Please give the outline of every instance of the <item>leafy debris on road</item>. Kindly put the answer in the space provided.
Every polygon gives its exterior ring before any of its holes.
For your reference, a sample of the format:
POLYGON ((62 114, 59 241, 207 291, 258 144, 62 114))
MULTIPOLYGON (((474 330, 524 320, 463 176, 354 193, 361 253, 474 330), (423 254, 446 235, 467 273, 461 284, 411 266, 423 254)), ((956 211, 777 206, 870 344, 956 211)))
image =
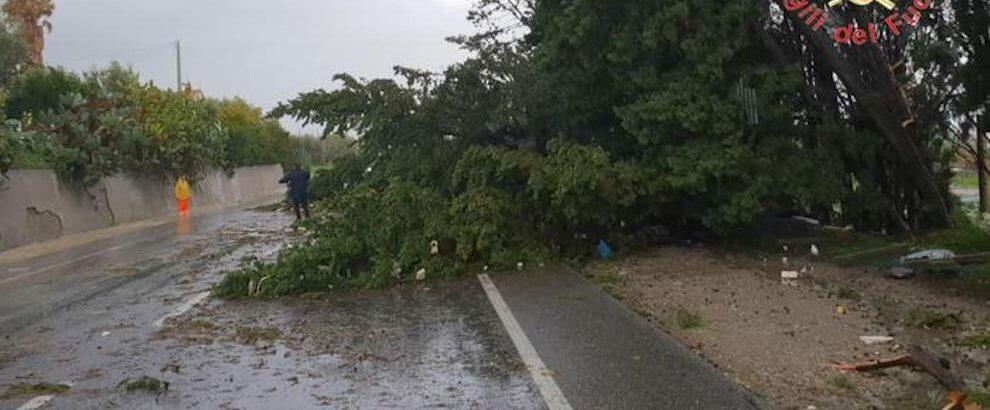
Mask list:
POLYGON ((150 393, 163 393, 169 390, 170 383, 148 376, 143 376, 136 379, 126 379, 118 384, 117 388, 129 392, 133 392, 142 391, 150 393))
POLYGON ((49 395, 54 394, 61 394, 67 392, 70 388, 70 386, 63 384, 55 384, 43 382, 37 383, 20 383, 9 386, 7 391, 0 395, 0 399, 5 399, 24 396, 49 395))

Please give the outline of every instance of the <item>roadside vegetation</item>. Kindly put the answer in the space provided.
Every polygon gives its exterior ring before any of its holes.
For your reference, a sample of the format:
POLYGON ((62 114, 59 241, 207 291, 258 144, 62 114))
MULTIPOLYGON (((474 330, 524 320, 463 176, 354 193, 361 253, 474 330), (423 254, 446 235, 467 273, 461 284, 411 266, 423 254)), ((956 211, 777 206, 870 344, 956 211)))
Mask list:
MULTIPOLYGON (((844 51, 802 43, 801 21, 771 18, 756 0, 726 5, 720 2, 627 2, 622 7, 591 1, 544 1, 527 10, 514 1, 481 0, 469 16, 483 34, 450 38, 473 56, 439 74, 396 66, 394 79, 361 80, 346 74, 335 75, 333 88, 304 93, 270 113, 324 126, 326 135, 359 134, 356 150, 313 180, 316 216, 306 223, 307 239, 272 262, 258 262, 228 276, 215 290, 221 296, 269 296, 386 285, 490 269, 511 269, 590 257, 601 243, 622 251, 676 238, 711 238, 739 234, 769 216, 805 215, 829 225, 851 226, 858 232, 886 233, 883 238, 916 238, 954 226, 950 160, 967 137, 953 130, 953 118, 982 110, 959 86, 981 93, 972 64, 941 53, 970 37, 938 18, 919 26, 909 49, 878 47, 913 66, 925 87, 901 87, 883 82, 863 84, 856 78, 890 75, 858 60, 861 47, 844 51), (908 128, 890 124, 889 110, 865 95, 887 95, 899 111, 915 113, 908 128), (945 109, 910 103, 945 100, 945 109), (858 62, 849 66, 820 63, 833 59, 858 62), (506 20, 517 30, 504 30, 506 20)), ((966 247, 988 247, 952 233, 947 239, 966 247)), ((965 2, 955 5, 954 13, 969 13, 965 2)))
POLYGON ((208 98, 190 86, 180 91, 168 90, 140 79, 137 73, 119 64, 79 74, 55 67, 29 65, 27 49, 14 26, 0 20, 0 177, 13 168, 30 169, 51 168, 64 180, 86 187, 96 184, 101 178, 121 173, 167 178, 185 177, 194 183, 211 170, 229 170, 241 166, 302 163, 306 165, 321 165, 349 148, 349 143, 331 144, 313 139, 292 137, 276 119, 265 117, 261 109, 238 98, 222 100, 208 98))
POLYGON ((0 135, 0 143, 5 146, 4 171, 13 168, 52 168, 62 179, 89 186, 108 176, 122 172, 171 178, 183 176, 195 181, 213 169, 229 170, 238 166, 292 163, 294 139, 274 120, 265 118, 260 110, 239 99, 229 100, 204 99, 193 89, 176 92, 159 88, 154 84, 140 81, 137 74, 125 67, 115 64, 110 67, 78 75, 58 68, 38 68, 23 73, 6 89, 2 116, 5 120, 0 135))

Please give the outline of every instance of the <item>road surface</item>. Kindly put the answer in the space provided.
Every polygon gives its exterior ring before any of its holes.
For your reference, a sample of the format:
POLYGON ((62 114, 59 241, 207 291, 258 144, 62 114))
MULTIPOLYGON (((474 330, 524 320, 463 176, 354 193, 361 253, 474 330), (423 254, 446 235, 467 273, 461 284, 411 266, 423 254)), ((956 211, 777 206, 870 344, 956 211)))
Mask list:
POLYGON ((0 292, 0 409, 61 408, 77 409, 130 408, 555 408, 754 408, 753 400, 714 369, 601 292, 597 287, 568 269, 462 278, 392 289, 276 300, 221 301, 210 298, 207 292, 225 271, 234 269, 250 256, 268 260, 293 239, 287 215, 258 210, 194 217, 187 226, 171 223, 142 229, 29 258, 0 258, 0 292), (167 390, 127 390, 128 382, 145 376, 168 384, 167 390), (68 391, 23 390, 13 394, 12 387, 65 385, 68 391))

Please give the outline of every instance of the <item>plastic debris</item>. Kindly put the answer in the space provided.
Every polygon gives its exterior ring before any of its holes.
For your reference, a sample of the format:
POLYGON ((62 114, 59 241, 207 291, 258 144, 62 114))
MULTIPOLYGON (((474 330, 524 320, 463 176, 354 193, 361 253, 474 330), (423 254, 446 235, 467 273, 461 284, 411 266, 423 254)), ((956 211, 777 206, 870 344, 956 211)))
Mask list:
POLYGON ((516 268, 517 266, 517 270, 522 270, 524 266, 524 263, 522 262, 518 262, 516 268))
POLYGON ((955 258, 956 254, 950 250, 944 249, 932 249, 918 252, 907 255, 901 258, 901 263, 906 263, 930 260, 949 260, 955 258))
POLYGON ((782 271, 781 274, 781 278, 784 279, 797 279, 800 275, 798 271, 782 271))
POLYGON ((603 240, 600 240, 596 246, 596 250, 602 259, 609 259, 613 257, 614 253, 610 246, 603 240))
POLYGON ((864 343, 868 345, 881 344, 885 344, 893 342, 895 338, 888 336, 861 336, 859 339, 864 343))
POLYGON ((836 315, 839 316, 845 315, 847 312, 845 306, 841 306, 837 306, 836 311, 836 315))
POLYGON ((810 253, 814 256, 820 256, 820 251, 816 244, 812 244, 810 247, 810 253))
POLYGON ((807 223, 807 224, 817 226, 821 224, 818 220, 812 218, 801 216, 792 216, 792 219, 795 220, 807 223))
POLYGON ((426 272, 427 272, 425 268, 422 268, 417 271, 415 275, 415 279, 418 281, 424 281, 426 278, 426 272))
POLYGON ((430 254, 433 255, 438 255, 439 253, 439 242, 436 240, 434 240, 430 242, 430 254))
POLYGON ((111 333, 108 331, 103 331, 101 335, 102 337, 106 337, 110 335, 111 333))
POLYGON ((892 267, 888 272, 888 277, 895 279, 907 279, 913 277, 915 273, 913 269, 905 267, 892 267))

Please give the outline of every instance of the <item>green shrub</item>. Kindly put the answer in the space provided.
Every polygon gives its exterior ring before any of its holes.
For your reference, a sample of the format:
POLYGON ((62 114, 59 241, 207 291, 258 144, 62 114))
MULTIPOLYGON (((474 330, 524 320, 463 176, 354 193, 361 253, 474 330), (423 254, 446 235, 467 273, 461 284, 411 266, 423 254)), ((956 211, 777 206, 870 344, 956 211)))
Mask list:
POLYGON ((26 116, 36 116, 51 112, 58 112, 72 104, 73 96, 84 99, 92 95, 94 90, 75 74, 58 68, 40 68, 24 73, 9 89, 7 99, 6 112, 8 117, 20 119, 26 116))

